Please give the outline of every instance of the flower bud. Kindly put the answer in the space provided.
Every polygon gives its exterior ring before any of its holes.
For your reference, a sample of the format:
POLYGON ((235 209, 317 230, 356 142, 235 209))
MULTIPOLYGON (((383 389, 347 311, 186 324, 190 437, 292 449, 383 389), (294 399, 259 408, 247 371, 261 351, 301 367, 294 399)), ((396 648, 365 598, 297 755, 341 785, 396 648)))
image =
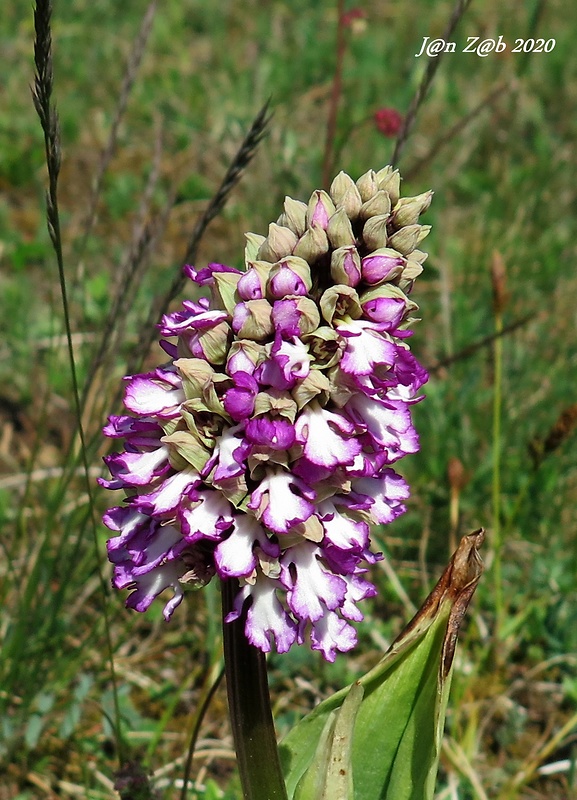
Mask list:
POLYGON ((404 198, 399 199, 394 208, 392 218, 392 222, 395 228, 399 228, 417 223, 420 215, 429 208, 433 195, 431 190, 417 196, 404 198))
POLYGON ((343 318, 345 315, 355 319, 361 318, 362 312, 357 292, 351 287, 344 285, 336 285, 328 288, 323 294, 320 300, 321 311, 324 318, 329 324, 333 324, 334 319, 343 318))
POLYGON ((198 358, 182 358, 174 361, 174 365, 182 379, 185 396, 187 400, 202 397, 206 387, 210 384, 215 371, 204 359, 198 358))
POLYGON ((228 314, 232 314, 237 301, 236 296, 236 288, 242 274, 235 272, 230 272, 214 272, 214 283, 211 289, 215 304, 222 308, 225 308, 228 314))
POLYGON ((335 206, 329 195, 323 190, 316 190, 312 195, 309 201, 306 216, 306 225, 309 227, 316 225, 326 230, 330 218, 335 212, 335 206))
POLYGON ((402 228, 391 236, 388 243, 393 248, 405 256, 411 253, 418 243, 424 239, 431 230, 431 226, 425 225, 413 224, 402 228))
POLYGON ((229 375, 233 376, 238 371, 252 374, 256 368, 265 359, 265 347, 249 339, 232 341, 228 356, 226 370, 229 375))
POLYGON ((423 266, 412 258, 409 258, 403 271, 396 282, 399 287, 407 294, 411 291, 415 280, 423 271, 423 266))
POLYGON ((214 327, 199 331, 197 337, 193 337, 191 351, 193 355, 199 358, 204 358, 212 364, 223 365, 227 357, 229 342, 229 338, 231 331, 229 324, 225 321, 219 323, 214 327))
POLYGON ((336 283, 354 287, 358 284, 361 278, 361 260, 357 249, 353 244, 346 247, 341 247, 333 251, 330 264, 331 276, 336 283))
POLYGON ((273 266, 270 273, 267 285, 267 292, 270 297, 274 299, 281 299, 289 295, 306 295, 311 288, 312 282, 309 264, 304 259, 293 256, 288 256, 273 266))
POLYGON ((387 192, 391 200, 391 204, 394 206, 398 201, 400 196, 400 176, 399 172, 390 166, 387 166, 377 172, 377 179, 379 189, 387 192))
POLYGON ((378 215, 389 215, 391 210, 391 201, 389 195, 380 189, 374 196, 362 205, 359 216, 363 221, 378 215))
POLYGON ((266 283, 272 264, 265 261, 249 261, 247 271, 242 276, 238 282, 237 287, 237 293, 241 300, 251 300, 262 299, 264 296, 266 283))
POLYGON ((329 242, 325 230, 317 225, 308 228, 298 241, 293 251, 293 255, 297 256, 304 259, 310 264, 312 264, 329 250, 329 242))
POLYGON ((255 233, 247 232, 245 235, 246 242, 245 249, 245 263, 248 269, 249 262, 256 260, 258 250, 265 240, 264 236, 255 233))
POLYGON ((363 239, 367 248, 372 251, 387 246, 387 224, 389 217, 388 215, 378 215, 368 219, 363 228, 363 239))
POLYGON ((233 329, 238 336, 245 339, 251 339, 257 341, 262 341, 269 337, 274 332, 271 316, 272 307, 268 301, 264 299, 256 299, 237 304, 234 310, 232 324, 233 329))
POLYGON ((374 285, 379 284, 384 281, 391 281, 401 275, 406 262, 404 258, 397 252, 389 248, 379 248, 361 260, 361 270, 363 280, 370 285, 374 285))
POLYGON ((343 208, 349 219, 353 220, 357 218, 362 204, 362 198, 356 185, 350 176, 341 171, 334 179, 329 191, 336 208, 343 208))
POLYGON ((369 170, 357 180, 356 184, 363 203, 368 201, 376 194, 379 189, 379 187, 376 173, 372 170, 369 170))
POLYGON ((257 256, 258 260, 263 260, 273 262, 273 263, 288 255, 290 255, 297 241, 297 236, 290 228, 278 225, 275 223, 270 223, 268 236, 259 249, 257 256))
POLYGON ((332 247, 337 248, 355 244, 355 237, 350 220, 344 208, 341 207, 333 214, 329 221, 327 228, 327 232, 328 238, 332 247))
POLYGON ((371 321, 388 324, 386 330, 395 330, 407 315, 419 307, 407 297, 400 288, 392 284, 383 284, 382 286, 376 287, 362 294, 360 298, 360 302, 364 313, 371 321))
POLYGON ((304 232, 306 228, 307 205, 286 195, 284 203, 284 210, 277 221, 278 225, 291 229, 297 236, 301 236, 304 232))
POLYGON ((316 303, 308 297, 297 296, 275 301, 273 306, 272 317, 273 326, 277 334, 286 339, 290 339, 296 336, 301 336, 317 328, 320 322, 320 317, 316 303))

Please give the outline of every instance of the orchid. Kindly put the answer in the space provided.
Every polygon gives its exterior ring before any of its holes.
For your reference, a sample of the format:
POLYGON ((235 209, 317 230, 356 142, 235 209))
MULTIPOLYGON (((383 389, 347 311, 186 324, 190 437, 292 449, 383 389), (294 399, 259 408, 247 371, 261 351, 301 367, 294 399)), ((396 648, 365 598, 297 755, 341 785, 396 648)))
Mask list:
POLYGON ((405 511, 408 486, 391 465, 419 448, 410 410, 428 376, 407 346, 416 305, 408 296, 427 256, 415 248, 430 230, 417 220, 430 204, 432 192, 409 198, 399 198, 400 176, 394 169, 367 172, 356 182, 341 171, 327 192, 316 190, 307 204, 286 197, 283 212, 265 236, 247 234, 244 272, 215 262, 202 269, 184 267, 194 286, 209 293, 164 316, 160 328, 169 362, 148 373, 126 378, 125 415, 110 417, 104 434, 124 441, 124 451, 104 458, 112 476, 101 485, 126 492, 124 504, 109 510, 103 520, 114 534, 107 544, 116 589, 129 589, 128 606, 142 612, 167 589, 163 616, 168 620, 189 589, 203 586, 214 577, 238 581, 238 592, 227 622, 244 616, 247 641, 264 652, 284 652, 307 641, 329 661, 356 645, 356 632, 351 623, 363 619, 358 603, 377 593, 366 572, 382 555, 371 550, 370 525, 388 524, 405 511))

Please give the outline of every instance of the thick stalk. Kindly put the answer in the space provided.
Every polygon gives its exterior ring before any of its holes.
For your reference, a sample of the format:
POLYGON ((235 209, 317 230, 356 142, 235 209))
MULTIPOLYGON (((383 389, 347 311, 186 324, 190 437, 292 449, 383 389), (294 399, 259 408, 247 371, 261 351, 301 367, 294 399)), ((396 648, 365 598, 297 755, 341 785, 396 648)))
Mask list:
POLYGON ((281 770, 271 709, 265 657, 263 653, 248 642, 244 633, 245 617, 229 623, 224 622, 227 615, 232 610, 234 598, 238 590, 238 583, 233 580, 222 581, 223 633, 226 680, 230 715, 239 771, 245 800, 286 800, 287 794, 281 770))

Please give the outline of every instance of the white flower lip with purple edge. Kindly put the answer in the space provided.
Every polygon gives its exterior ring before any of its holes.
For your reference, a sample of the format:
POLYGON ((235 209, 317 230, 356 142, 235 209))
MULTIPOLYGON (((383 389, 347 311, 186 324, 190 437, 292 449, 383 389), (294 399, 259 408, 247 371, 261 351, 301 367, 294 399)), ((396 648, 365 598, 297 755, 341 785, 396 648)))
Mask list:
POLYGON ((285 652, 306 641, 329 661, 356 645, 356 632, 350 622, 363 619, 357 603, 377 592, 366 577, 367 567, 381 557, 370 550, 370 524, 388 524, 405 511, 408 486, 390 465, 419 447, 409 411, 428 375, 412 355, 407 344, 416 304, 407 297, 427 255, 414 249, 430 230, 415 220, 428 208, 433 193, 399 199, 399 172, 387 167, 364 174, 356 183, 343 172, 335 178, 329 192, 315 191, 307 205, 287 197, 282 215, 270 226, 267 238, 248 233, 244 272, 215 263, 201 270, 185 267, 188 278, 211 295, 184 302, 181 310, 164 316, 160 328, 170 362, 149 373, 127 377, 124 404, 128 414, 110 417, 104 435, 124 441, 124 451, 105 458, 112 480, 99 480, 104 487, 125 490, 125 503, 106 512, 103 522, 115 533, 107 544, 115 588, 129 590, 127 606, 143 612, 163 590, 172 590, 163 614, 168 620, 188 589, 205 585, 214 575, 241 584, 228 622, 244 614, 247 640, 263 651, 285 652))

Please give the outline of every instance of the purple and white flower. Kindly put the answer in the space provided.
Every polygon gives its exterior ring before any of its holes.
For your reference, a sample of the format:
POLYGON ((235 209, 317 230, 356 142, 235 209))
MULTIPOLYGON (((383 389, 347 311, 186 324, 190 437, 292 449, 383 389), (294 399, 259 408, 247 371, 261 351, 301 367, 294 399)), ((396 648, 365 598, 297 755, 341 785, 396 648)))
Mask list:
POLYGON ((111 417, 103 432, 111 438, 124 440, 124 451, 104 458, 112 479, 99 481, 107 488, 125 490, 125 503, 108 510, 103 519, 112 534, 107 546, 116 588, 129 590, 127 605, 142 612, 166 590, 164 614, 168 620, 189 587, 204 586, 214 576, 240 583, 229 621, 244 616, 247 640, 262 650, 284 652, 306 642, 330 661, 356 644, 356 631, 351 624, 364 618, 358 604, 376 592, 365 573, 381 555, 370 550, 370 524, 388 524, 404 512, 409 487, 390 465, 419 448, 410 410, 428 376, 407 347, 411 315, 418 307, 407 295, 426 255, 413 250, 429 230, 401 212, 408 200, 399 201, 399 175, 390 166, 354 181, 343 172, 335 178, 329 192, 315 191, 307 205, 288 198, 277 222, 270 225, 267 238, 248 233, 244 272, 219 264, 184 270, 198 291, 210 294, 185 301, 181 310, 164 316, 160 328, 169 363, 149 373, 127 377, 124 401, 127 414, 111 417))

